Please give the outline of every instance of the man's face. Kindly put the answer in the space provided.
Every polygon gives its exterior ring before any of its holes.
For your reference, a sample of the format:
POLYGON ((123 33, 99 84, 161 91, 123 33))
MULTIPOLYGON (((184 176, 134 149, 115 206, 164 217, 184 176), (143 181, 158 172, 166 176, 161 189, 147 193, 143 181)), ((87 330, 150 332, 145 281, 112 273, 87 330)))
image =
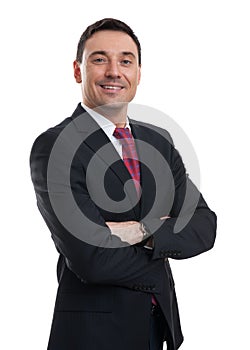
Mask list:
POLYGON ((123 102, 128 103, 134 98, 140 79, 140 67, 138 63, 138 52, 136 44, 130 36, 123 32, 106 30, 97 32, 90 37, 86 42, 83 54, 82 64, 80 66, 75 60, 74 65, 74 73, 76 81, 82 84, 83 101, 88 107, 93 108, 107 104, 123 102))

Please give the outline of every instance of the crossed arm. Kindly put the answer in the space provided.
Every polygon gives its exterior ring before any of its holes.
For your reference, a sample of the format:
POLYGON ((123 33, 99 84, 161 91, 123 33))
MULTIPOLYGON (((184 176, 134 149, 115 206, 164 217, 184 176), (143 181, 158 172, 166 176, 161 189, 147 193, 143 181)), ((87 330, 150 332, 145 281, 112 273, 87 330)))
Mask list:
MULTIPOLYGON (((142 247, 138 247, 134 244, 143 241, 143 233, 140 228, 140 223, 136 221, 115 222, 105 221, 89 196, 84 180, 81 163, 72 164, 72 171, 75 181, 71 184, 71 188, 67 188, 64 183, 56 183, 54 197, 66 205, 67 193, 72 191, 80 207, 87 217, 91 217, 98 224, 83 228, 86 235, 102 239, 99 245, 94 246, 76 238, 66 230, 58 220, 51 206, 48 194, 47 181, 47 167, 50 153, 57 135, 51 132, 46 132, 37 139, 31 152, 31 168, 32 178, 37 196, 38 206, 52 234, 53 239, 59 252, 65 257, 68 266, 81 280, 85 280, 91 283, 111 283, 130 288, 135 284, 143 281, 156 286, 156 291, 160 292, 159 275, 164 272, 163 260, 172 252, 179 251, 181 255, 172 255, 178 259, 191 257, 211 249, 214 243, 216 227, 216 216, 208 207, 201 195, 193 216, 187 226, 178 234, 174 234, 174 226, 185 195, 186 177, 181 159, 176 155, 173 164, 177 186, 175 200, 169 217, 152 218, 145 223, 153 233, 155 225, 160 228, 154 232, 154 248, 151 255, 142 247), (109 247, 113 239, 130 243, 131 245, 121 245, 122 249, 105 249, 106 242, 109 247), (161 225, 157 225, 162 219, 168 219, 161 225)), ((60 169, 63 158, 54 160, 60 169)), ((74 224, 74 211, 70 219, 74 224)))
MULTIPOLYGON (((106 225, 108 226, 111 231, 111 234, 114 235, 118 236, 121 240, 127 242, 132 245, 135 244, 140 243, 144 238, 143 231, 142 231, 140 222, 134 221, 115 222, 105 221, 106 225)), ((146 243, 146 247, 151 247, 152 249, 153 243, 153 239, 151 236, 146 243)), ((160 218, 162 220, 170 218, 169 216, 165 216, 160 218)))

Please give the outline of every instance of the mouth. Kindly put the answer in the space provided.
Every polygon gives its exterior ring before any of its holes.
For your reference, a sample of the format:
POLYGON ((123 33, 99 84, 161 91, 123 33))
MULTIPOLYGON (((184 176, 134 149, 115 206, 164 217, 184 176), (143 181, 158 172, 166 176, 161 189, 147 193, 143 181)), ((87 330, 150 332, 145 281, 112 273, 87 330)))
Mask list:
POLYGON ((104 85, 99 85, 102 89, 107 91, 110 92, 118 92, 122 90, 123 88, 124 90, 124 87, 120 85, 102 84, 104 85))

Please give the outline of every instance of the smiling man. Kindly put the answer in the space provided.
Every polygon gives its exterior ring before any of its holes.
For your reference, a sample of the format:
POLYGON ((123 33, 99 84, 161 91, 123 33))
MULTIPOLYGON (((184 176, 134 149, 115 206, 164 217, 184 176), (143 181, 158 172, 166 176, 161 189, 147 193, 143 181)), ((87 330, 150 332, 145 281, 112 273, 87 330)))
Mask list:
POLYGON ((137 87, 140 81, 141 70, 140 53, 140 44, 135 36, 131 37, 127 32, 108 30, 95 31, 87 40, 83 37, 85 41, 83 54, 81 49, 82 41, 81 39, 78 46, 77 60, 74 63, 74 75, 77 83, 81 83, 82 90, 83 102, 86 106, 99 112, 110 120, 117 125, 118 122, 122 124, 126 122, 127 114, 127 103, 133 99, 136 93, 137 87))
POLYGON ((80 39, 74 64, 74 76, 77 83, 81 84, 82 99, 71 117, 41 134, 34 143, 30 156, 31 174, 36 194, 38 207, 50 231, 59 255, 57 274, 59 283, 48 349, 53 350, 161 350, 165 340, 169 350, 177 350, 183 341, 173 278, 168 258, 185 259, 203 253, 213 247, 216 229, 216 216, 209 208, 202 196, 189 179, 180 156, 173 145, 169 133, 165 130, 130 119, 127 114, 128 103, 134 99, 141 74, 141 49, 139 41, 130 27, 118 20, 107 18, 93 24, 86 29, 80 39), (175 227, 178 217, 186 217, 192 213, 187 224, 176 234, 175 227), (184 211, 183 207, 188 187, 192 189, 192 195, 184 211), (143 162, 143 153, 149 161, 146 166, 143 162), (155 169, 159 169, 157 177, 153 176, 155 169))
MULTIPOLYGON (((82 57, 74 62, 74 66, 75 78, 78 83, 82 83, 83 102, 91 109, 108 104, 118 102, 129 102, 134 98, 140 79, 140 66, 138 49, 133 39, 126 33, 117 31, 103 30, 95 33, 86 41, 82 57)), ((126 112, 123 117, 127 117, 126 112)))

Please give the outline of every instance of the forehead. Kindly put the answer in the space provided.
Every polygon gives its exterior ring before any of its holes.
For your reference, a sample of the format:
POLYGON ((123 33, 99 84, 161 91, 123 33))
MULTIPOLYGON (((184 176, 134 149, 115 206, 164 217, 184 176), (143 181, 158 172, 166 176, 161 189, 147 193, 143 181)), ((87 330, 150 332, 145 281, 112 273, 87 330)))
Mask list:
POLYGON ((127 34, 123 32, 117 31, 108 30, 104 30, 95 33, 86 41, 84 51, 85 55, 88 56, 95 51, 106 51, 107 53, 111 53, 132 52, 137 58, 138 54, 137 47, 135 43, 131 37, 127 34))

